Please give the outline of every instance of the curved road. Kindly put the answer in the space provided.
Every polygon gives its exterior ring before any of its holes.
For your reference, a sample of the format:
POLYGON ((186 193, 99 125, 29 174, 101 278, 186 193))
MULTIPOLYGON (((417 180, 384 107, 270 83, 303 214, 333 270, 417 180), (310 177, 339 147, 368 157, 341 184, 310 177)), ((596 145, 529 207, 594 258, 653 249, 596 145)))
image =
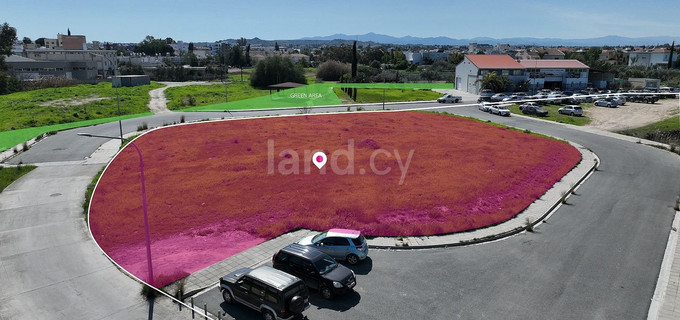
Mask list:
MULTIPOLYGON (((413 319, 417 318, 508 319, 640 319, 646 317, 655 286, 674 212, 672 206, 680 191, 680 157, 656 148, 582 131, 576 128, 518 117, 504 118, 483 113, 471 107, 450 107, 442 111, 481 118, 571 140, 592 149, 602 160, 600 168, 570 199, 570 205, 563 206, 534 233, 526 233, 499 241, 474 246, 416 251, 372 251, 370 261, 359 266, 356 293, 329 303, 313 297, 313 306, 304 313, 311 319, 413 319)), ((71 319, 123 319, 148 317, 149 309, 138 297, 139 285, 122 275, 99 253, 87 234, 80 210, 85 186, 103 164, 81 164, 104 140, 76 137, 75 132, 88 132, 106 135, 117 135, 117 123, 62 132, 47 138, 9 162, 47 163, 0 194, 0 275, 4 290, 0 294, 0 319, 56 318, 71 319)), ((133 131, 143 120, 151 126, 178 121, 180 114, 163 114, 146 118, 123 121, 125 132, 133 131)), ((170 304, 161 302, 152 311, 163 318, 187 318, 187 314, 175 312, 170 304)), ((221 309, 237 319, 248 319, 254 314, 238 306, 221 309)), ((229 116, 225 113, 186 113, 187 120, 229 116)), ((299 110, 233 113, 237 116, 295 113, 299 110)), ((414 104, 398 104, 388 108, 408 108, 414 104)), ((418 103, 417 106, 440 106, 435 103, 418 103)))

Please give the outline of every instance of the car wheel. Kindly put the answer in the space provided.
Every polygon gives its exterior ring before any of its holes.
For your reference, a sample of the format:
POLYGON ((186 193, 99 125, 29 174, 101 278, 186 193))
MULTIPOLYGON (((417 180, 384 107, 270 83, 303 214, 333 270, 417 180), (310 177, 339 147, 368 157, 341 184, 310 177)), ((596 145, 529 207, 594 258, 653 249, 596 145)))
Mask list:
POLYGON ((321 294, 324 299, 331 299, 332 297, 332 292, 330 288, 324 285, 325 286, 321 286, 320 291, 321 294))
POLYGON ((233 304, 234 302, 233 296, 232 295, 229 290, 223 290, 222 294, 224 301, 228 304, 233 304))
POLYGON ((574 116, 574 112, 571 112, 570 115, 573 116, 574 116))
POLYGON ((356 265, 359 261, 359 259, 357 255, 353 254, 349 254, 346 258, 347 263, 351 265, 356 265))
POLYGON ((265 320, 275 320, 276 318, 272 312, 268 310, 263 310, 262 314, 262 318, 265 320))

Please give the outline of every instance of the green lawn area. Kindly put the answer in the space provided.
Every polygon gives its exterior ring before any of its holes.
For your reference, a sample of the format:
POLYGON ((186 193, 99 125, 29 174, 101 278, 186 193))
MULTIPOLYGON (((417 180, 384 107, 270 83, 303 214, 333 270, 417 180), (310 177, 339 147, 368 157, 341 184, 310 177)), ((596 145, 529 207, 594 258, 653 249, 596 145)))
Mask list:
MULTIPOLYGON (((103 82, 95 85, 85 84, 67 87, 42 89, 16 93, 0 96, 0 131, 5 131, 44 126, 69 123, 81 121, 114 117, 118 115, 116 95, 116 90, 112 88, 110 83, 103 82)), ((149 85, 133 87, 123 87, 118 89, 120 103, 121 115, 128 115, 149 112, 147 105, 150 98, 148 92, 153 89, 164 86, 154 82, 149 85)))
MULTIPOLYGON (((578 117, 576 116, 564 115, 558 113, 558 109, 563 106, 557 105, 547 105, 541 107, 549 112, 547 117, 540 117, 533 115, 525 115, 528 116, 553 121, 561 123, 571 124, 581 126, 586 125, 591 122, 590 118, 586 116, 578 117)), ((512 113, 524 115, 517 104, 513 104, 508 107, 512 113)), ((587 114, 587 109, 592 107, 592 104, 587 103, 579 105, 584 109, 584 114, 587 114)))
MULTIPOLYGON (((365 89, 357 89, 357 101, 352 103, 378 103, 383 102, 383 91, 384 93, 384 101, 387 102, 416 101, 422 101, 435 100, 443 95, 441 94, 430 90, 422 89, 417 90, 411 89, 365 89)), ((341 88, 334 87, 333 90, 338 97, 345 101, 351 101, 348 95, 343 92, 341 88)))
POLYGON ((168 108, 171 110, 178 110, 186 108, 195 107, 225 103, 225 92, 227 95, 228 101, 231 102, 259 97, 269 94, 269 90, 262 90, 251 87, 249 81, 251 75, 244 73, 244 81, 240 82, 240 75, 230 75, 226 90, 224 83, 217 82, 211 85, 195 85, 169 88, 165 90, 165 94, 168 101, 168 108), (195 103, 191 106, 189 96, 193 96, 195 103))
POLYGON ((680 115, 676 115, 667 119, 645 126, 638 128, 619 131, 619 133, 640 138, 659 142, 669 144, 676 150, 680 149, 680 115))
POLYGON ((152 115, 154 114, 150 112, 140 113, 118 117, 96 119, 52 125, 49 126, 33 127, 15 130, 3 131, 0 132, 0 151, 6 150, 45 133, 49 133, 80 127, 90 126, 105 123, 121 120, 152 115))
POLYGON ((0 192, 2 192, 5 188, 18 179, 22 176, 26 174, 36 168, 36 166, 25 166, 20 166, 3 168, 5 167, 0 167, 0 192))

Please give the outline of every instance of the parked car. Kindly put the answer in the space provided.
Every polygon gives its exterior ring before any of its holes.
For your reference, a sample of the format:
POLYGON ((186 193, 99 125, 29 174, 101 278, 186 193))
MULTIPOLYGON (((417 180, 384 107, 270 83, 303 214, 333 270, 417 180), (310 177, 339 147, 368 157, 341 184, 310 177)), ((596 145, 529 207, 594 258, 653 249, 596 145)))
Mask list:
POLYGON ((503 100, 503 99, 509 97, 504 93, 496 93, 491 97, 491 101, 494 101, 499 102, 503 100))
POLYGON ((489 101, 491 100, 491 98, 495 93, 495 92, 489 89, 483 89, 480 93, 480 97, 478 100, 478 102, 489 101))
POLYGON ((462 101, 462 96, 456 96, 448 94, 445 95, 437 99, 437 102, 442 103, 457 103, 462 101))
POLYGON ((574 116, 583 116, 583 110, 580 106, 574 105, 568 105, 558 109, 558 113, 561 114, 569 115, 574 116))
POLYGON ((625 97, 622 95, 618 94, 611 97, 617 104, 618 106, 622 106, 625 105, 626 101, 625 97))
POLYGON ((510 110, 504 105, 496 105, 492 107, 491 106, 490 111, 491 113, 503 116, 510 116, 510 110))
POLYGON ((302 245, 297 243, 293 243, 279 250, 273 257, 273 264, 274 268, 289 273, 302 279, 306 285, 310 288, 318 290, 325 299, 331 299, 334 295, 346 293, 352 291, 356 283, 356 277, 353 271, 335 261, 332 257, 325 253, 312 247, 302 245))
POLYGON ((305 237, 296 243, 313 247, 331 256, 337 260, 345 260, 348 264, 353 265, 366 258, 368 254, 368 246, 365 238, 359 230, 339 229, 331 229, 326 232, 322 232, 316 235, 305 237))
POLYGON ((582 98, 571 96, 563 99, 563 103, 571 105, 577 105, 583 102, 584 102, 582 98))
POLYGON ((492 104, 486 102, 482 102, 480 103, 479 104, 478 109, 485 112, 490 112, 490 106, 491 108, 492 104))
POLYGON ((519 107, 520 110, 523 110, 525 107, 530 106, 539 107, 539 104, 535 102, 528 102, 521 104, 519 107))
POLYGON ((531 115, 544 116, 548 116, 548 111, 536 105, 536 106, 530 105, 532 106, 526 106, 522 109, 522 113, 531 115))
POLYGON ((220 279, 220 288, 224 301, 228 304, 240 303, 261 313, 264 320, 284 319, 290 319, 302 313, 309 305, 309 292, 303 281, 299 278, 268 266, 262 266, 255 269, 245 268, 240 269, 226 275, 220 279))
POLYGON ((525 99, 526 95, 525 93, 515 93, 513 94, 512 94, 508 97, 502 99, 501 101, 505 102, 512 101, 516 101, 525 99))
POLYGON ((601 99, 594 102, 594 106, 610 107, 611 108, 617 107, 617 103, 614 101, 609 101, 602 99, 601 99))
POLYGON ((547 102, 550 104, 562 104, 563 102, 563 95, 559 93, 551 93, 553 94, 549 94, 547 98, 548 98, 547 102))

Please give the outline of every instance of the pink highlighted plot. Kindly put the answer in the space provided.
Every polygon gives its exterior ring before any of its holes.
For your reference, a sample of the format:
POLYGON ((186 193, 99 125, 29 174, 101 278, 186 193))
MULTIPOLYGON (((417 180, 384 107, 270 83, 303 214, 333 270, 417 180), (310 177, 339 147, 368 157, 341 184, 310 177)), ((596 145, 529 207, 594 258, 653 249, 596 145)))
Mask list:
MULTIPOLYGON (((474 229, 499 223, 514 217, 558 181, 580 161, 580 152, 566 143, 453 116, 419 112, 388 112, 268 118, 201 123, 169 127, 153 131, 135 140, 144 157, 146 185, 155 285, 160 287, 269 239, 297 228, 324 230, 334 228, 359 230, 366 236, 402 236, 443 234, 474 229), (316 152, 323 152, 327 162, 320 168, 315 168, 316 152)), ((138 156, 129 146, 115 158, 101 177, 92 199, 89 217, 92 234, 104 251, 126 270, 147 281, 144 228, 138 156)))

